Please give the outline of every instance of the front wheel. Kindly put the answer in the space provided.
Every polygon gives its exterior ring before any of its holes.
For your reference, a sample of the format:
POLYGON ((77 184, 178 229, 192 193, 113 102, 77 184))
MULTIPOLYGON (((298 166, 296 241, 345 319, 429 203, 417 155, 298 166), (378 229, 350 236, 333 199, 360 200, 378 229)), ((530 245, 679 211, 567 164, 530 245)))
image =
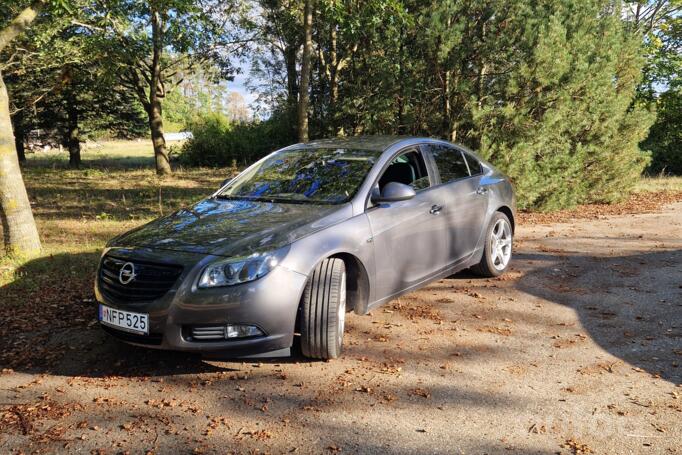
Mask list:
POLYGON ((508 267, 511 260, 512 252, 512 244, 513 236, 510 222, 507 216, 500 212, 496 212, 493 216, 489 225, 486 231, 486 240, 483 255, 480 262, 470 269, 476 273, 484 277, 495 277, 504 273, 508 267))
POLYGON ((338 258, 329 258, 324 260, 315 268, 308 281, 305 288, 301 305, 300 326, 302 355, 310 358, 327 359, 336 358, 340 355, 342 346, 346 309, 346 275, 344 261, 338 258))

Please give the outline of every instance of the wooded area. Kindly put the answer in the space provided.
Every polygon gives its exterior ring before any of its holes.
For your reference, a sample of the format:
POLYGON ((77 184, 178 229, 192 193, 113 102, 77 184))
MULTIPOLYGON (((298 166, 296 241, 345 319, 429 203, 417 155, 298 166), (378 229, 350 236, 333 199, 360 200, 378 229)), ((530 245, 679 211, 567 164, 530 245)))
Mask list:
POLYGON ((91 137, 150 137, 158 175, 170 175, 172 164, 164 136, 165 121, 191 129, 195 138, 184 144, 179 159, 183 165, 243 166, 279 146, 321 137, 369 134, 403 134, 439 137, 468 145, 508 174, 515 184, 521 208, 551 210, 583 203, 618 201, 628 194, 643 172, 682 172, 680 54, 682 21, 679 1, 546 0, 532 3, 519 0, 462 1, 372 0, 39 0, 3 2, 0 6, 0 70, 5 84, 0 84, 0 200, 6 252, 31 256, 41 249, 19 166, 36 131, 68 150, 72 168, 80 167, 82 142, 91 137), (242 70, 257 97, 253 116, 221 113, 211 95, 242 70))

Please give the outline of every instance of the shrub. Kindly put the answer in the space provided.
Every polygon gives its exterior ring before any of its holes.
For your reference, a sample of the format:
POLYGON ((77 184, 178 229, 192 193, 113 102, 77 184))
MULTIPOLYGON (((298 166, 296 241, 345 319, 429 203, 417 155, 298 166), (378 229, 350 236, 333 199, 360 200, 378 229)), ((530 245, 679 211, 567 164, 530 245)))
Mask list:
POLYGON ((189 124, 188 129, 193 133, 193 138, 189 140, 183 145, 180 156, 180 161, 186 165, 214 167, 219 166, 229 166, 235 164, 241 167, 248 165, 269 153, 277 149, 290 144, 296 142, 295 132, 287 114, 276 113, 267 120, 245 123, 231 124, 225 116, 218 113, 208 113, 200 116, 189 124))

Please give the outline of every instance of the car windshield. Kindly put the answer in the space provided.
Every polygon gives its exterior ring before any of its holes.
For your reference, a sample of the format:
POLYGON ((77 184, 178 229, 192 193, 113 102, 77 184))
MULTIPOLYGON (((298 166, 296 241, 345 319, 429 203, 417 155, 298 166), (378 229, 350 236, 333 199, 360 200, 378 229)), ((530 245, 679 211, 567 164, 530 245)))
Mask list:
POLYGON ((328 204, 340 204, 349 201, 355 194, 381 152, 364 150, 339 148, 317 148, 313 149, 295 149, 276 152, 238 176, 224 189, 217 196, 217 198, 259 200, 277 202, 328 204))

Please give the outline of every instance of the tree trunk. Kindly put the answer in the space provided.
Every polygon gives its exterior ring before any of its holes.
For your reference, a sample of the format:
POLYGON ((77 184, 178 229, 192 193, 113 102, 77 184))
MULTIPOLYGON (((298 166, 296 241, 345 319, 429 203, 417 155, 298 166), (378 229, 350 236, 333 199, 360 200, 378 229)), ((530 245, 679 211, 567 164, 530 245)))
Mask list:
POLYGON ((13 128, 14 132, 14 137, 15 147, 17 152, 17 156, 20 163, 24 163, 26 161, 25 148, 25 132, 23 112, 24 111, 20 110, 16 112, 12 119, 13 128))
MULTIPOLYGON (((5 253, 25 257, 31 257, 39 254, 41 250, 40 240, 28 197, 20 170, 10 115, 8 93, 0 72, 0 221, 2 225, 5 253)), ((35 0, 30 6, 24 9, 5 27, 0 32, 0 51, 4 50, 19 34, 26 30, 36 17, 45 0, 35 0)))
POLYGON ((149 108, 148 114, 149 118, 149 123, 154 151, 155 157, 156 170, 158 175, 170 175, 172 172, 170 165, 163 131, 162 108, 161 103, 157 96, 149 108))
POLYGON ((0 51, 4 50, 9 44, 33 22, 46 0, 34 0, 30 6, 25 8, 5 27, 0 32, 0 51))
POLYGON ((312 46, 312 28, 313 0, 305 0, 304 15, 304 46, 302 59, 301 76, 298 111, 298 134, 300 143, 309 141, 308 120, 309 96, 309 87, 311 68, 312 46))
POLYGON ((404 100, 405 96, 405 82, 406 84, 404 73, 404 28, 401 28, 400 37, 399 54, 398 58, 399 72, 398 83, 399 85, 397 97, 397 129, 396 127, 397 134, 401 135, 405 134, 404 116, 405 106, 404 100))
POLYGON ((298 101, 298 77, 296 61, 298 46, 291 44, 285 48, 284 54, 287 77, 287 95, 289 104, 295 107, 298 101))
POLYGON ((330 120, 332 133, 335 137, 339 135, 339 130, 337 124, 337 114, 338 86, 338 77, 337 79, 338 69, 337 36, 336 22, 331 24, 330 39, 330 70, 329 74, 330 82, 330 100, 329 104, 330 110, 330 120))
POLYGON ((298 133, 298 127, 297 122, 292 121, 297 117, 297 109, 299 93, 297 62, 297 55, 299 46, 292 44, 288 44, 284 50, 284 55, 287 79, 287 113, 291 119, 291 127, 292 137, 297 137, 298 133))
POLYGON ((28 197, 20 170, 9 111, 9 102, 7 90, 0 74, 0 217, 2 224, 4 247, 7 254, 16 255, 22 257, 31 257, 40 253, 41 245, 38 233, 28 197))
POLYGON ((450 95, 451 85, 450 81, 451 77, 451 72, 446 69, 442 75, 443 80, 442 93, 443 115, 443 127, 442 129, 445 137, 451 140, 450 128, 452 124, 452 116, 450 95))
POLYGON ((73 91, 70 89, 67 98, 67 117, 68 115, 67 128, 66 143, 69 153, 69 166, 76 169, 80 167, 81 163, 81 154, 79 130, 79 116, 77 103, 73 91))
POLYGON ((152 8, 151 14, 152 18, 153 46, 153 53, 150 83, 148 114, 152 140, 155 155, 156 171, 158 175, 169 175, 172 173, 163 132, 163 125, 161 99, 163 95, 163 84, 161 78, 161 54, 163 49, 162 42, 162 28, 161 19, 159 13, 152 8))

